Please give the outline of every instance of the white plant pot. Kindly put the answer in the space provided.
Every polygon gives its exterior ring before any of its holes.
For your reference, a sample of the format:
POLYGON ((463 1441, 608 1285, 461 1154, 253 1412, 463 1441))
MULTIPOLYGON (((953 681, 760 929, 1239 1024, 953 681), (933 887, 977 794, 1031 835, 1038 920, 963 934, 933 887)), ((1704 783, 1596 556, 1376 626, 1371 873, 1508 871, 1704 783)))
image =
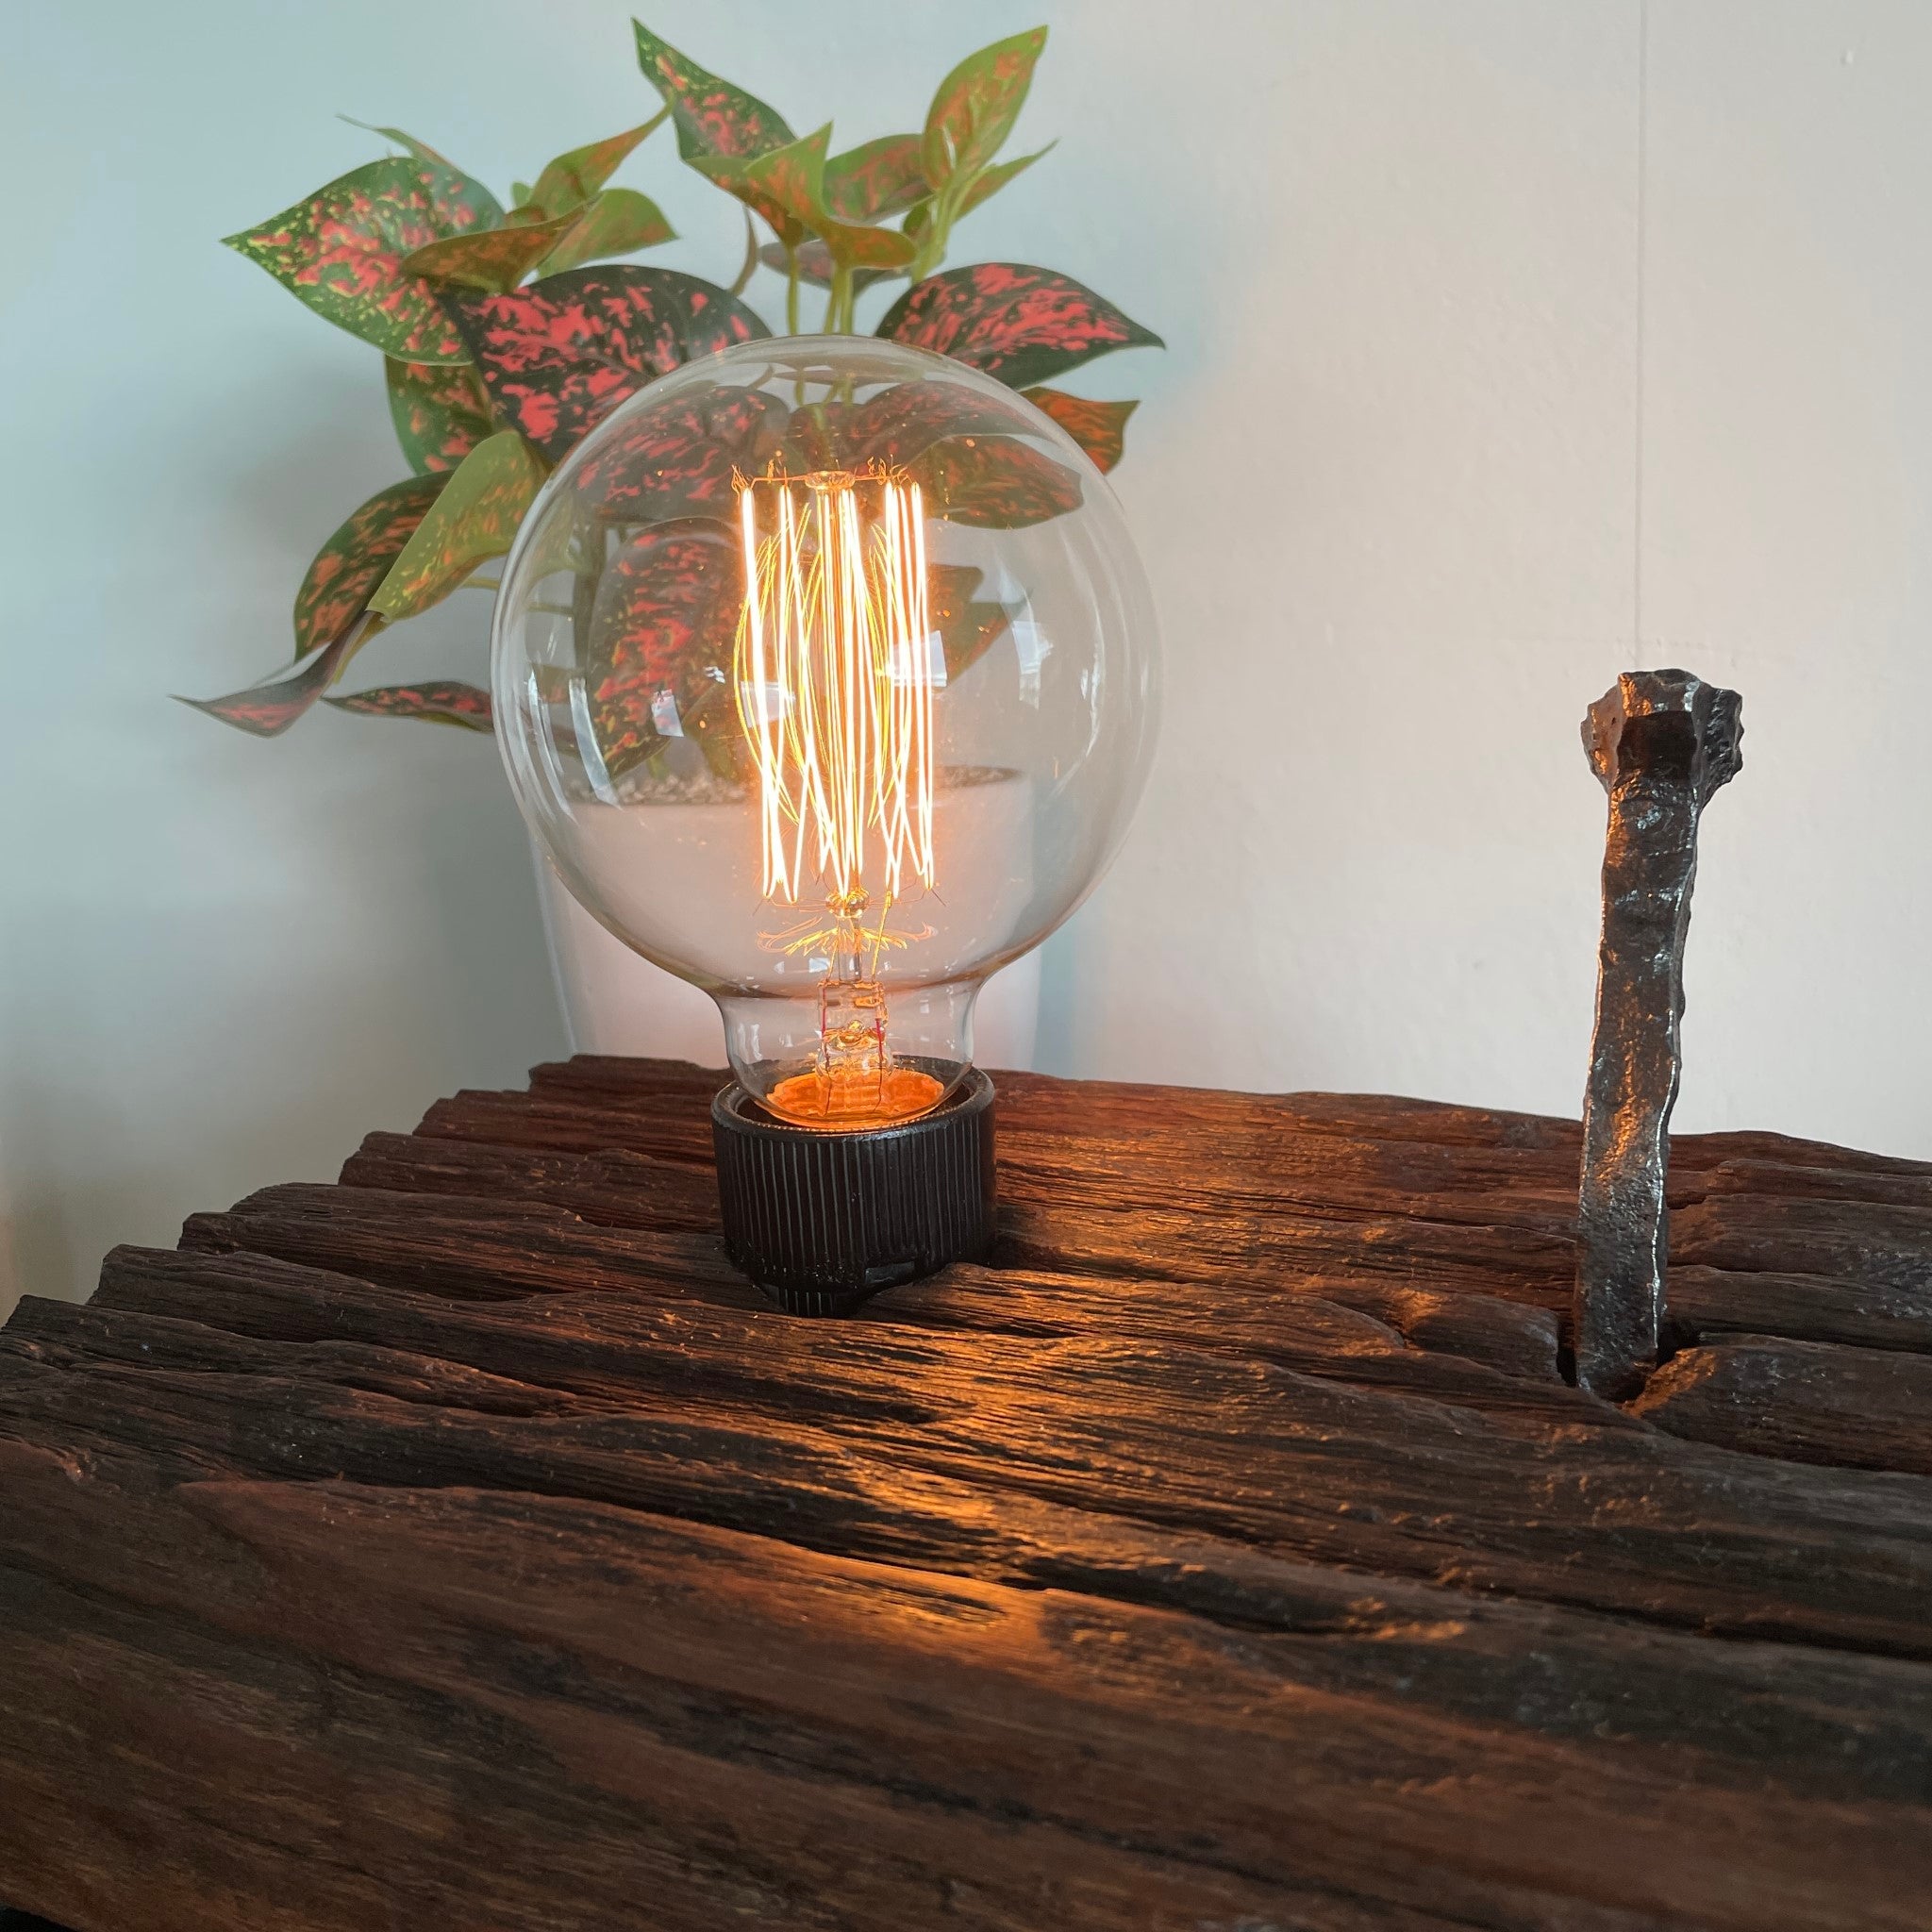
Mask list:
MULTIPOLYGON (((724 1063, 724 1032, 718 1008, 708 994, 639 957, 583 910, 540 852, 536 859, 546 936, 571 1044, 575 1052, 684 1059, 711 1067, 724 1063)), ((1040 955, 1036 950, 993 975, 982 991, 974 1012, 974 1061, 990 1069, 1031 1070, 1036 1050, 1041 985, 1040 955)))

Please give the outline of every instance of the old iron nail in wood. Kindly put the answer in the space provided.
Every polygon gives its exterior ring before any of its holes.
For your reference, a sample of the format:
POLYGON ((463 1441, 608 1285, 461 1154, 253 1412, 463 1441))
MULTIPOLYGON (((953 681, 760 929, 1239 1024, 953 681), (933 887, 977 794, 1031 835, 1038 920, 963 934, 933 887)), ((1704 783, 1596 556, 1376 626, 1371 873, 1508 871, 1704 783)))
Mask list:
POLYGON ((1577 1269, 1574 1310, 1575 1380, 1585 1390, 1618 1400, 1635 1391, 1658 1357, 1669 1235, 1665 1201, 1669 1120, 1679 1087, 1683 964, 1702 808, 1740 769, 1740 698, 1679 669, 1626 673, 1586 714, 1582 730, 1587 756, 1608 795, 1596 1016, 1584 1111, 1577 1269))

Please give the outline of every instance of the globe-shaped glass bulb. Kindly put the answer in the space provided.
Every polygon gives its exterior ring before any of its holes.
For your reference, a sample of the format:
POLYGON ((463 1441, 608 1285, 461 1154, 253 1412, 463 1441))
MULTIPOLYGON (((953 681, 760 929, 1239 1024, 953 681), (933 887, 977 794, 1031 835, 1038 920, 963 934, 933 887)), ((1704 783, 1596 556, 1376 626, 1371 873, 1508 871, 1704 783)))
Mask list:
POLYGON ((1085 453, 1051 418, 999 382, 941 357, 865 337, 756 341, 686 365, 623 403, 558 467, 527 515, 507 566, 495 615, 492 679, 501 744, 519 804, 564 881, 594 917, 643 957, 711 992, 722 1009, 729 1063, 748 1092, 786 1122, 838 1130, 878 1126, 937 1108, 971 1066, 973 1005, 985 977, 1041 942, 1081 903, 1113 855, 1142 787, 1155 730, 1158 655, 1150 595, 1116 498, 1085 453))

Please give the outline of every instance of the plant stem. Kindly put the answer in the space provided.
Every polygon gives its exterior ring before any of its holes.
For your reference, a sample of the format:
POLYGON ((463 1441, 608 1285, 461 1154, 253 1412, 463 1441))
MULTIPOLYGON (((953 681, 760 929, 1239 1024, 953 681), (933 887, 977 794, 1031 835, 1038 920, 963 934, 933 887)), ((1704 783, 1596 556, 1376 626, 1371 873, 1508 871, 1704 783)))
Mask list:
POLYGON ((950 229, 957 216, 958 206, 971 187, 973 178, 955 176, 933 201, 931 217, 923 234, 917 255, 908 270, 908 280, 914 283, 936 271, 943 260, 950 240, 950 229))
POLYGON ((795 247, 790 244, 782 244, 785 248, 788 279, 786 304, 787 333, 792 335, 800 334, 799 302, 800 289, 800 277, 795 247))
POLYGON ((826 333, 852 332, 855 313, 854 281, 851 264, 835 261, 827 305, 826 333))
POLYGON ((746 231, 746 251, 740 274, 730 288, 730 293, 740 296, 748 285, 758 264, 758 246, 756 227, 750 210, 746 209, 744 213, 746 231))

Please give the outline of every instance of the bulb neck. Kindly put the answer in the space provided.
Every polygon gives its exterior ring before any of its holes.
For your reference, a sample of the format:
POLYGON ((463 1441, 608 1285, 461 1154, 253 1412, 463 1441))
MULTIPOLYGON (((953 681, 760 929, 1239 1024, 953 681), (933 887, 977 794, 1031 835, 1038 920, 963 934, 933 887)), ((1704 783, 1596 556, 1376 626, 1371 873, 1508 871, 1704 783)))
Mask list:
POLYGON ((796 994, 724 994, 719 999, 731 1067, 743 1090, 777 1118, 801 1126, 849 1132, 916 1119, 938 1107, 959 1087, 972 1067, 972 1015, 981 983, 977 978, 932 985, 900 985, 887 972, 868 973, 864 959, 858 974, 836 971, 815 980, 801 974, 796 994))
POLYGON ((830 976, 821 983, 819 1039, 815 1063, 809 1071, 781 1079, 763 1096, 767 1108, 794 1125, 850 1131, 891 1125, 927 1114, 945 1098, 949 1083, 920 1068, 898 1061, 887 1041, 887 1000, 879 982, 872 978, 830 976))

